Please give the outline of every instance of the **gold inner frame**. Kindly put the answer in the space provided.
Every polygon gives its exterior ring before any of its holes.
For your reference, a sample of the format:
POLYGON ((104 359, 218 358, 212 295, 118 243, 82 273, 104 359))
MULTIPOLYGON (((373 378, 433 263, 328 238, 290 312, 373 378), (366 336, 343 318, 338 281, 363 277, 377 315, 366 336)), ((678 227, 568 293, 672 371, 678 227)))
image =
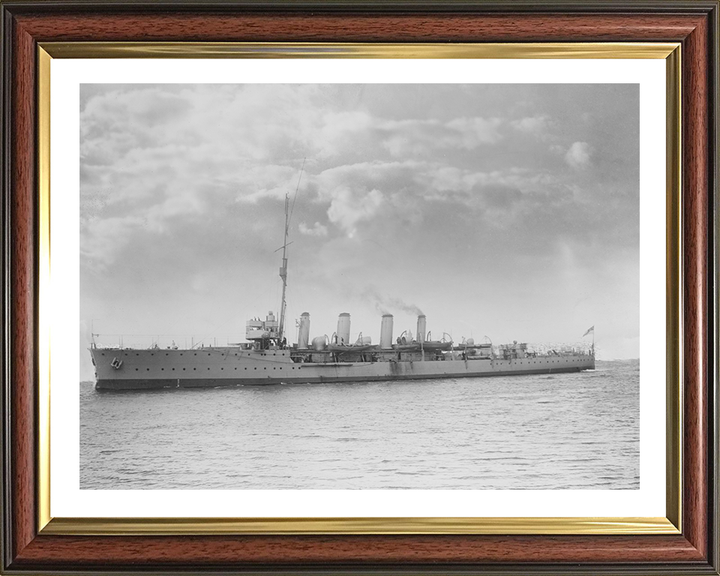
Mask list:
POLYGON ((681 47, 679 43, 574 43, 430 44, 226 43, 196 43, 60 42, 39 44, 37 57, 38 99, 37 149, 39 232, 39 313, 38 454, 38 530, 44 534, 104 535, 153 534, 476 534, 677 534, 681 532, 682 472, 682 383, 680 378, 682 365, 681 248, 681 47), (648 518, 626 517, 598 518, 585 517, 451 518, 440 517, 418 518, 52 518, 50 511, 50 325, 48 312, 50 271, 50 72, 52 58, 385 58, 604 59, 666 59, 666 288, 667 292, 666 435, 666 517, 648 518))

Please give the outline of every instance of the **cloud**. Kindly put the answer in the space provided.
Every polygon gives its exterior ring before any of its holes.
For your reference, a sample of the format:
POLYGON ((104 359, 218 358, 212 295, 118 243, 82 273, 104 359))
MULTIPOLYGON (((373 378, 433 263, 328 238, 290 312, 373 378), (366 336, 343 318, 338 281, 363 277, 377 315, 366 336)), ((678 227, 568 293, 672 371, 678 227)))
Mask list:
POLYGON ((511 126, 516 130, 522 133, 540 135, 544 134, 550 129, 550 117, 546 115, 538 115, 536 116, 526 117, 510 122, 511 126))
POLYGON ((300 233, 307 236, 324 237, 328 235, 328 228, 316 221, 312 227, 308 227, 304 222, 301 222, 298 227, 300 233))
MULTIPOLYGON (((154 235, 167 233, 175 218, 226 211, 231 204, 256 205, 263 199, 282 200, 287 193, 293 194, 302 157, 308 156, 308 167, 299 191, 314 190, 337 230, 354 237, 360 224, 369 221, 382 203, 402 222, 421 220, 418 205, 403 206, 408 195, 436 195, 428 186, 434 159, 450 150, 471 152, 501 141, 502 118, 465 114, 434 118, 421 108, 398 116, 385 107, 358 104, 357 90, 329 85, 157 85, 113 85, 101 89, 87 89, 81 112, 81 155, 83 218, 142 220, 145 224, 140 232, 151 242, 154 235)), ((133 234, 122 234, 111 224, 107 233, 99 226, 87 226, 81 231, 91 249, 86 256, 107 264, 128 244, 133 234)), ((330 229, 314 222, 318 214, 307 215, 301 234, 319 236, 332 234, 330 229)))
MULTIPOLYGON (((239 170, 233 170, 226 174, 222 181, 227 185, 237 190, 236 200, 241 203, 249 203, 256 204, 259 200, 267 198, 283 199, 287 193, 293 198, 300 174, 300 164, 296 165, 283 166, 272 164, 256 166, 252 165, 246 166, 239 170)), ((305 179, 304 175, 300 182, 305 179)))
POLYGON ((497 142, 503 138, 499 130, 502 122, 499 118, 486 119, 481 117, 463 117, 444 122, 433 120, 417 119, 398 121, 389 121, 378 124, 379 131, 384 135, 383 146, 395 157, 427 154, 437 149, 474 150, 483 145, 489 145, 497 142))
POLYGON ((319 149, 318 157, 327 158, 333 158, 347 152, 360 145, 360 142, 367 140, 378 127, 379 121, 365 111, 327 111, 321 118, 317 128, 315 144, 319 149))
POLYGON ((461 147, 470 150, 472 150, 483 144, 490 144, 498 142, 501 138, 498 128, 503 122, 498 119, 486 119, 479 117, 471 118, 458 118, 448 122, 447 127, 457 133, 448 135, 441 143, 444 147, 461 147))
POLYGON ((369 220, 375 215, 385 200, 383 194, 379 190, 373 189, 367 194, 358 194, 346 187, 336 188, 332 193, 332 199, 327 212, 329 220, 341 228, 350 239, 355 235, 358 223, 363 220, 369 220))
POLYGON ((590 145, 586 142, 574 142, 570 147, 565 155, 565 160, 572 168, 579 169, 584 168, 590 164, 591 150, 590 145))
POLYGON ((84 265, 93 270, 102 270, 112 266, 119 252, 123 250, 129 240, 147 225, 147 218, 130 216, 128 217, 109 217, 102 219, 94 219, 87 222, 81 227, 82 240, 80 250, 84 265))
POLYGON ((512 187, 528 191, 553 185, 558 182, 558 178, 543 172, 531 171, 520 168, 512 168, 505 170, 497 170, 488 172, 466 169, 450 166, 443 166, 431 170, 429 176, 432 189, 442 192, 469 193, 485 187, 512 187))

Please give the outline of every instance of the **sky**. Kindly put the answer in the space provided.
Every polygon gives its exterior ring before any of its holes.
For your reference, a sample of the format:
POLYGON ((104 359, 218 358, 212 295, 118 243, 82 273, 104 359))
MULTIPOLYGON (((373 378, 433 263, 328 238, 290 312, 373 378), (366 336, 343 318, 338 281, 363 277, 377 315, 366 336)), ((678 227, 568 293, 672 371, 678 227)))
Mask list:
POLYGON ((290 197, 287 334, 296 342, 296 321, 303 312, 311 313, 311 337, 335 332, 339 313, 351 313, 351 340, 360 332, 378 342, 381 314, 395 315, 395 335, 409 328, 414 335, 417 313, 425 313, 433 338, 448 334, 493 342, 574 343, 594 324, 598 359, 639 357, 639 90, 637 85, 341 84, 151 85, 83 84, 80 95, 80 298, 81 378, 93 378, 87 347, 92 330, 102 344, 148 346, 158 337, 161 345, 244 341, 245 321, 280 308, 281 281, 278 275, 283 237, 285 195, 290 197))

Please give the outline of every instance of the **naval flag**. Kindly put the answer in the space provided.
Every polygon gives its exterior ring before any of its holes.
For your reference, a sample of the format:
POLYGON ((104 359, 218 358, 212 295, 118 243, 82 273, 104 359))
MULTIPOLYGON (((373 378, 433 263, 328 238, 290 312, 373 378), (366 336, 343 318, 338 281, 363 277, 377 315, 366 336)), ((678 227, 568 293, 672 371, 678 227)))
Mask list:
POLYGON ((593 333, 594 335, 594 326, 593 324, 583 335, 583 337, 589 335, 587 334, 593 333))

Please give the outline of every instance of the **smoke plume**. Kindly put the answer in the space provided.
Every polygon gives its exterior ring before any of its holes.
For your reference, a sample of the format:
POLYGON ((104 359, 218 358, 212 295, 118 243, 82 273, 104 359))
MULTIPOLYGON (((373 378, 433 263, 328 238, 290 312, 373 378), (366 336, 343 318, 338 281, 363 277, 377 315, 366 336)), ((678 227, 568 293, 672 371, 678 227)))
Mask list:
POLYGON ((399 311, 418 316, 423 314, 422 310, 414 304, 408 303, 397 297, 390 297, 381 295, 375 287, 367 287, 363 292, 363 297, 372 302, 380 314, 387 314, 399 311))

